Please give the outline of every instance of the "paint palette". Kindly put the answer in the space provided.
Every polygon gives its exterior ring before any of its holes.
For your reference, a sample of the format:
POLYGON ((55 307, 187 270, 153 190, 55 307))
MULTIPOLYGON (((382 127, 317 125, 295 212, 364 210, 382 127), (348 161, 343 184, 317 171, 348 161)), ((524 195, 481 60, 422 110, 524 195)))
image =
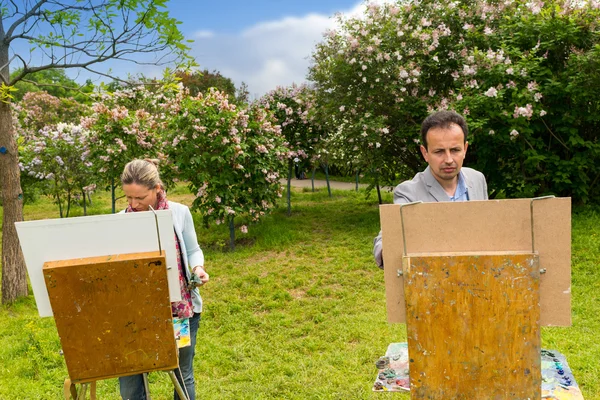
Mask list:
MULTIPOLYGON (((541 357, 542 381, 542 399, 567 400, 584 400, 583 396, 567 363, 565 356, 554 350, 541 350, 541 357)), ((378 370, 378 374, 373 387, 373 391, 379 392, 390 391, 406 391, 410 390, 409 378, 409 368, 408 345, 405 341, 400 343, 391 343, 388 347, 385 356, 381 357, 376 363, 378 370)))
POLYGON ((575 380, 566 360, 565 356, 554 350, 541 350, 542 386, 542 398, 562 400, 582 400, 583 396, 575 380))
POLYGON ((410 390, 409 379, 409 369, 408 346, 407 342, 393 343, 389 345, 385 356, 381 357, 376 364, 378 368, 378 375, 373 387, 373 391, 406 391, 410 390))

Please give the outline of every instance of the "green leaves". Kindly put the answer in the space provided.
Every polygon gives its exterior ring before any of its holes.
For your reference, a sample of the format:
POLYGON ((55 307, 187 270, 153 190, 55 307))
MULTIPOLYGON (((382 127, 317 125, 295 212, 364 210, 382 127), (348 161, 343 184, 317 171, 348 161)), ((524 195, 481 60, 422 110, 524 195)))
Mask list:
POLYGON ((241 108, 230 102, 230 97, 225 93, 210 89, 207 93, 201 93, 196 97, 188 97, 187 92, 178 105, 179 111, 168 123, 166 152, 175 163, 179 178, 190 182, 190 188, 196 195, 192 208, 201 211, 205 224, 213 223, 220 224, 229 222, 233 216, 243 233, 248 230, 246 224, 257 221, 270 211, 276 201, 282 195, 279 180, 282 162, 286 150, 283 146, 283 138, 271 114, 259 107, 241 108))
MULTIPOLYGON (((509 4, 492 1, 474 2, 464 0, 448 4, 430 1, 371 6, 361 18, 349 18, 338 31, 330 32, 314 51, 310 77, 315 82, 322 114, 333 123, 345 160, 384 173, 381 183, 394 184, 424 167, 411 143, 417 138, 421 122, 428 113, 440 109, 453 109, 467 117, 471 128, 468 166, 480 169, 488 178, 490 190, 511 197, 518 197, 550 193, 565 196, 575 196, 586 191, 588 182, 581 179, 582 169, 594 176, 600 175, 600 162, 596 148, 600 109, 597 93, 600 89, 600 36, 596 28, 600 12, 587 3, 540 2, 518 1, 509 4), (570 162, 575 153, 587 154, 579 167, 570 162)), ((594 187, 590 197, 600 199, 600 188, 594 187)), ((591 198, 586 194, 581 200, 591 198)))

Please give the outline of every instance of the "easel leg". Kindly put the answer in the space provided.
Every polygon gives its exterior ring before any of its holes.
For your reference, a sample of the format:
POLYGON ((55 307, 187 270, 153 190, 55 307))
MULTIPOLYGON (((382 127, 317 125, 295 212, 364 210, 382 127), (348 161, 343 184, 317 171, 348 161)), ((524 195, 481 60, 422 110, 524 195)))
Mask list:
POLYGON ((174 371, 167 371, 169 375, 170 376, 176 391, 180 398, 180 399, 185 400, 189 400, 187 396, 184 392, 182 387, 177 379, 175 374, 174 371))
POLYGON ((85 383, 81 385, 81 390, 79 394, 76 399, 79 400, 85 400, 86 394, 88 383, 85 383))
POLYGON ((69 378, 67 378, 64 383, 63 390, 63 392, 65 400, 69 400, 72 396, 73 399, 77 399, 77 392, 75 384, 73 384, 69 378))
POLYGON ((70 400, 71 398, 77 400, 81 399, 85 399, 85 393, 88 385, 90 385, 90 400, 96 400, 96 381, 92 381, 91 383, 86 383, 81 385, 81 392, 78 396, 76 385, 68 378, 64 381, 63 392, 65 400, 70 400))
POLYGON ((151 400, 150 396, 149 385, 148 377, 148 373, 143 373, 142 376, 143 377, 144 389, 146 394, 146 398, 147 400, 151 400))
POLYGON ((94 381, 90 383, 90 400, 96 400, 96 381, 94 381))

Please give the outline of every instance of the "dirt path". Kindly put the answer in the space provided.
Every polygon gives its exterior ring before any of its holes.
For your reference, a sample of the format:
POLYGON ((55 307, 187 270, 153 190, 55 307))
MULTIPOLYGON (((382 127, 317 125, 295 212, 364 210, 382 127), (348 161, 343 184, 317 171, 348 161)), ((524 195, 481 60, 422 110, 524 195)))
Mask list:
MULTIPOLYGON (((348 182, 330 181, 330 185, 332 189, 349 190, 355 190, 356 186, 355 182, 348 182)), ((293 178, 291 181, 291 186, 298 188, 311 188, 312 186, 311 179, 306 179, 300 180, 293 178)), ((327 182, 324 180, 315 180, 314 183, 315 188, 327 187, 327 182)), ((280 181, 283 186, 287 186, 287 179, 281 179, 280 181)), ((359 183, 359 188, 365 188, 369 185, 359 183)))

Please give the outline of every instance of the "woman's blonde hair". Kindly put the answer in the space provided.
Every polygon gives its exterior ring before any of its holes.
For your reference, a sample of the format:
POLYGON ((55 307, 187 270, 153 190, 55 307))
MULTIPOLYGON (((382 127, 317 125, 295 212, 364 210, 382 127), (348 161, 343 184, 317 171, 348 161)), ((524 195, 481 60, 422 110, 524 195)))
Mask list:
POLYGON ((122 184, 136 184, 144 186, 150 189, 156 188, 157 183, 164 190, 164 186, 159 175, 158 168, 159 160, 155 159, 136 159, 126 164, 126 165, 121 176, 121 180, 122 184))

